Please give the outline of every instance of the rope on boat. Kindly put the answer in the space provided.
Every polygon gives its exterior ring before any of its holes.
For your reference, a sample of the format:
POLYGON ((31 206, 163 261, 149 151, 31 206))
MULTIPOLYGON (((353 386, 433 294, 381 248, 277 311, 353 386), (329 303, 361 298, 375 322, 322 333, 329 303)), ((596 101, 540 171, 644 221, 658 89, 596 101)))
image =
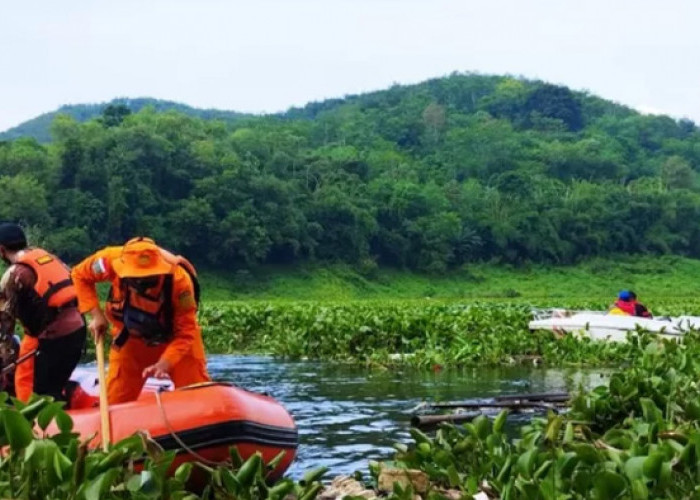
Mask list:
POLYGON ((161 412, 162 419, 165 424, 166 428, 173 438, 181 448, 201 462, 208 465, 213 466, 227 465, 230 461, 214 461, 206 458, 195 451, 190 447, 177 435, 168 418, 164 407, 161 400, 160 394, 161 390, 156 390, 155 393, 157 404, 161 412))

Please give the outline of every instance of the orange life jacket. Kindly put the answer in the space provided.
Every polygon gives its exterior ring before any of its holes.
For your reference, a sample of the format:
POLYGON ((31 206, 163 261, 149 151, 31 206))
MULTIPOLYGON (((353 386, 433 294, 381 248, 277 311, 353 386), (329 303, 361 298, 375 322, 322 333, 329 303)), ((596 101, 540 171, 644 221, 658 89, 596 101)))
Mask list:
POLYGON ((33 289, 22 299, 18 300, 18 311, 17 316, 30 335, 37 336, 55 319, 61 309, 68 307, 77 307, 77 301, 76 292, 72 282, 69 269, 63 262, 53 255, 40 248, 35 248, 23 252, 14 263, 28 266, 33 270, 37 278, 33 289))
POLYGON ((131 335, 142 338, 148 345, 156 345, 168 342, 173 338, 173 305, 172 298, 174 271, 176 266, 180 266, 190 275, 193 285, 196 305, 199 305, 199 285, 195 268, 188 260, 181 256, 176 256, 161 248, 162 254, 168 262, 172 264, 173 272, 166 274, 156 275, 144 278, 120 278, 118 290, 111 287, 107 301, 107 308, 114 319, 123 323, 124 327, 114 340, 116 347, 122 346, 131 335))

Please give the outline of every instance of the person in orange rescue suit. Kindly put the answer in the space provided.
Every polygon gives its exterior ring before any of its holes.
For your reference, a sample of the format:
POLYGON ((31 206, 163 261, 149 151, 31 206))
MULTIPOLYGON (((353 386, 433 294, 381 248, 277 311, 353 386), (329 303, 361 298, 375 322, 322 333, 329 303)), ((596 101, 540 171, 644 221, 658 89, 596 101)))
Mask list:
POLYGON ((14 374, 14 389, 17 398, 24 402, 28 401, 32 393, 51 396, 58 401, 67 401, 69 378, 79 361, 85 345, 86 329, 84 317, 79 313, 76 292, 70 277, 70 270, 60 259, 42 249, 28 247, 25 233, 19 225, 12 223, 1 223, 0 228, 0 256, 9 266, 0 279, 0 338, 9 339, 13 336, 16 320, 20 321, 24 329, 24 335, 19 347, 18 360, 14 374))
POLYGON ((72 273, 81 312, 91 314, 89 329, 96 338, 107 333, 108 319, 111 324, 112 345, 110 350, 107 383, 108 400, 110 404, 132 401, 138 398, 146 379, 150 376, 172 379, 175 388, 209 381, 201 332, 197 319, 198 286, 194 269, 186 259, 176 256, 157 246, 151 238, 139 237, 130 240, 122 247, 107 247, 90 256, 74 267, 72 273), (101 308, 96 290, 96 282, 107 282, 112 282, 104 312, 101 308))

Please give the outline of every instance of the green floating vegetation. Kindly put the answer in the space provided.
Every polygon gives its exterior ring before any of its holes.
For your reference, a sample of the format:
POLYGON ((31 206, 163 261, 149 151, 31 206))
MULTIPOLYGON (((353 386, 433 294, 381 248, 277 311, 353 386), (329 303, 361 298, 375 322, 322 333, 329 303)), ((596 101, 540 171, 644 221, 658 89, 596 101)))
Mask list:
MULTIPOLYGON (((107 452, 88 448, 91 438, 81 441, 73 429, 72 419, 62 408, 63 404, 35 396, 27 405, 13 399, 14 407, 4 404, 0 406, 0 446, 2 450, 0 461, 0 498, 93 500, 116 499, 232 499, 256 500, 260 499, 281 500, 290 493, 300 499, 314 498, 321 488, 320 479, 327 470, 323 468, 310 471, 299 483, 286 478, 271 486, 266 478, 283 456, 278 456, 266 465, 258 453, 243 462, 235 447, 231 448, 231 463, 211 467, 196 463, 184 463, 169 475, 176 452, 163 450, 144 433, 135 435, 110 446, 107 452), (191 481, 195 472, 198 476, 196 481, 191 481)), ((7 393, 1 393, 0 400, 7 401, 7 393)))
MULTIPOLYGON (((693 331, 680 343, 643 336, 634 345, 627 367, 611 376, 608 384, 574 396, 568 414, 551 413, 522 427, 517 438, 508 437, 504 430, 506 411, 491 421, 483 415, 462 426, 443 424, 434 437, 414 429, 411 434, 415 442, 412 446, 398 445, 393 467, 417 469, 427 474, 431 485, 426 498, 444 498, 440 491, 455 489, 468 496, 483 491, 493 498, 512 499, 661 499, 698 498, 700 479, 700 388, 697 383, 700 376, 700 335, 693 331)), ((375 465, 370 468, 375 482, 379 468, 375 465)), ((394 498, 406 497, 406 490, 401 490, 394 498)))
MULTIPOLYGON (((607 364, 625 362, 634 347, 628 344, 601 343, 567 337, 559 341, 547 332, 529 332, 528 322, 531 317, 531 307, 524 304, 483 302, 470 304, 451 302, 423 301, 409 301, 366 302, 358 301, 338 303, 233 302, 204 304, 200 315, 207 351, 212 353, 261 352, 294 359, 311 358, 387 365, 402 362, 424 368, 437 364, 450 366, 493 365, 535 360, 551 364, 607 364)), ((605 304, 598 302, 586 306, 601 309, 605 304)), ((578 307, 587 307, 579 302, 578 307)))
MULTIPOLYGON (((208 342, 230 330, 238 333, 234 340, 253 348, 270 342, 282 351, 294 344, 299 351, 335 359, 378 346, 376 352, 388 353, 385 341, 392 341, 391 348, 413 349, 426 340, 425 330, 432 332, 436 348, 440 335, 446 338, 441 352, 457 362, 495 362, 532 350, 551 362, 565 358, 571 362, 616 361, 625 364, 610 376, 607 385, 575 392, 565 415, 552 412, 521 427, 517 438, 505 432, 506 411, 492 420, 482 415, 461 426, 443 424, 434 436, 412 429, 412 445, 396 444, 397 453, 390 463, 370 463, 366 486, 378 490, 382 465, 422 472, 429 481, 422 498, 436 500, 485 492, 492 499, 674 499, 697 498, 700 472, 700 331, 691 331, 678 343, 640 332, 622 344, 594 343, 568 337, 561 341, 524 332, 516 323, 528 318, 528 307, 519 305, 476 304, 404 304, 388 303, 382 305, 350 304, 333 306, 313 304, 227 304, 203 310, 208 342), (300 344, 284 342, 283 334, 298 329, 300 344), (453 340, 460 337, 464 356, 457 358, 453 340), (358 324, 371 329, 357 330, 363 337, 353 335, 358 324)), ((243 462, 233 447, 230 465, 211 467, 199 464, 183 464, 169 477, 175 453, 162 451, 143 433, 114 444, 107 453, 91 449, 72 432, 72 421, 57 402, 36 398, 26 404, 0 405, 0 496, 4 498, 134 499, 237 498, 246 500, 294 498, 312 500, 322 491, 323 468, 310 471, 298 482, 286 478, 271 486, 264 479, 276 460, 265 466, 258 454, 243 462), (195 470, 204 474, 203 489, 192 489, 189 481, 195 470), (44 435, 50 424, 58 430, 51 437, 44 435)), ((415 500, 413 486, 395 484, 392 492, 382 492, 389 500, 415 500)), ((420 364, 436 357, 434 353, 421 358, 420 364)))

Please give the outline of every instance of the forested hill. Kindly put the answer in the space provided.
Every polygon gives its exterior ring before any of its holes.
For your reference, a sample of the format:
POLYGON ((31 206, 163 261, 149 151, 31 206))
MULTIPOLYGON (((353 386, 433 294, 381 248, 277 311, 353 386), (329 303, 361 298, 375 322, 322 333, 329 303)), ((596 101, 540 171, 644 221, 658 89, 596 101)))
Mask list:
POLYGON ((23 137, 32 137, 43 143, 49 142, 51 138, 50 133, 50 126, 58 114, 65 114, 72 117, 78 122, 82 122, 99 117, 108 106, 124 106, 133 112, 137 112, 146 107, 151 107, 157 111, 177 111, 187 115, 205 119, 234 120, 247 115, 235 112, 212 109, 204 109, 194 108, 184 104, 171 101, 148 98, 117 98, 107 103, 91 104, 78 104, 61 106, 58 110, 46 113, 27 121, 0 134, 0 140, 11 140, 23 137))
POLYGON ((639 114, 627 108, 559 86, 504 77, 457 74, 419 84, 317 103, 276 116, 243 118, 232 121, 204 120, 176 112, 160 113, 150 108, 131 114, 124 107, 110 106, 99 118, 82 123, 62 115, 52 123, 53 141, 46 146, 26 138, 0 144, 0 219, 19 219, 32 228, 34 238, 73 262, 106 243, 119 243, 134 235, 144 234, 204 265, 225 270, 267 264, 291 265, 311 260, 348 262, 367 274, 380 265, 440 273, 475 261, 569 263, 593 256, 638 253, 700 256, 700 133, 692 122, 639 114))

